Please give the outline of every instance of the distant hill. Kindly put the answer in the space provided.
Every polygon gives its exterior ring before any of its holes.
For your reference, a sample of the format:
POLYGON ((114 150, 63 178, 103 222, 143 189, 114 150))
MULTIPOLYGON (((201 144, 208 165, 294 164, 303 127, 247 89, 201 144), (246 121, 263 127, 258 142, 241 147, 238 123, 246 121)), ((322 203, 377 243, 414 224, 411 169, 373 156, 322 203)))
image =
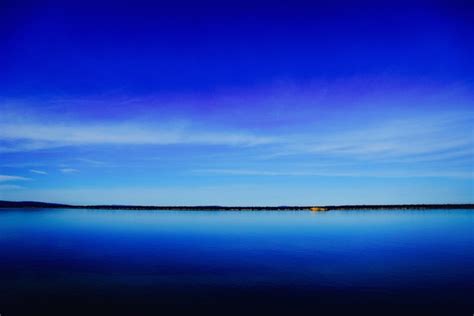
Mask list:
POLYGON ((75 207, 70 205, 65 204, 51 203, 40 202, 30 201, 4 201, 0 200, 0 208, 66 208, 75 207))
POLYGON ((115 209, 126 210, 217 210, 254 210, 258 211, 291 210, 305 210, 318 211, 341 210, 358 210, 362 209, 371 210, 389 210, 412 209, 474 209, 474 204, 409 204, 387 205, 350 205, 328 206, 240 206, 218 206, 214 205, 210 206, 148 206, 126 205, 74 205, 28 201, 0 201, 0 208, 64 208, 87 209, 107 209, 111 210, 115 209))

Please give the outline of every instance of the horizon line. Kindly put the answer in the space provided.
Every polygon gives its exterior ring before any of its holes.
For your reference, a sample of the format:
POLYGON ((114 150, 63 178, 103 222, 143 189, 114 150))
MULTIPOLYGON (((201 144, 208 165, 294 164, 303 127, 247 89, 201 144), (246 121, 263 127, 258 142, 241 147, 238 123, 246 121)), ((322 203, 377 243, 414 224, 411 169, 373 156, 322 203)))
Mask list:
POLYGON ((322 211, 333 210, 356 209, 408 209, 412 208, 417 209, 421 208, 426 209, 430 208, 439 209, 447 208, 448 209, 474 209, 474 203, 444 203, 446 204, 434 203, 400 204, 353 204, 331 205, 295 205, 263 206, 259 205, 249 206, 201 205, 150 205, 104 204, 93 204, 87 205, 58 203, 34 201, 12 201, 0 200, 0 208, 16 207, 23 208, 38 208, 42 207, 57 208, 70 208, 85 209, 89 208, 100 209, 133 209, 154 210, 178 209, 182 210, 187 209, 240 210, 250 209, 261 210, 303 210, 322 211))

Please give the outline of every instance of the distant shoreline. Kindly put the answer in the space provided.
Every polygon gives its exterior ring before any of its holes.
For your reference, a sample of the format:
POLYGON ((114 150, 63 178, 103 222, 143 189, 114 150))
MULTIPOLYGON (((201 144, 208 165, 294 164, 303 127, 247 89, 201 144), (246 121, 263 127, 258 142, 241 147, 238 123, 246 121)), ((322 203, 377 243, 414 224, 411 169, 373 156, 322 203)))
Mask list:
POLYGON ((29 201, 0 201, 0 208, 60 208, 83 209, 114 210, 198 210, 225 211, 303 211, 319 211, 342 210, 407 210, 449 209, 474 209, 474 204, 398 204, 376 205, 332 205, 320 206, 316 205, 308 206, 220 206, 216 205, 200 206, 151 206, 129 205, 75 205, 52 203, 29 201))

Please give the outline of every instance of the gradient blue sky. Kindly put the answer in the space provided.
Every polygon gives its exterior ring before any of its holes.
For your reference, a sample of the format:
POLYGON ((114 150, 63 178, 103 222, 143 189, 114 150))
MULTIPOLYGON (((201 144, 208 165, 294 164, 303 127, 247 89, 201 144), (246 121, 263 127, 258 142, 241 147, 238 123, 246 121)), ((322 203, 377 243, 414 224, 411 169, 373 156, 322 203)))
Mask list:
POLYGON ((352 204, 365 203, 474 203, 474 1, 285 1, 200 1, 190 2, 128 1, 2 1, 0 14, 0 199, 62 202, 185 205, 206 204, 237 205, 352 204))

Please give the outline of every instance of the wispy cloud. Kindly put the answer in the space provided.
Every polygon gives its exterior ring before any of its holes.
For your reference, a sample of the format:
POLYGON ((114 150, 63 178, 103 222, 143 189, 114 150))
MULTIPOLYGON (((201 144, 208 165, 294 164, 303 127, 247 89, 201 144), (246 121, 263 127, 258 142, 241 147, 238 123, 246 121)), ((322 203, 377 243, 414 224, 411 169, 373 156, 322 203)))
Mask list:
POLYGON ((4 185, 0 185, 0 190, 14 190, 21 189, 24 187, 17 185, 6 184, 4 185))
POLYGON ((78 169, 70 168, 60 168, 59 171, 65 174, 69 174, 78 173, 79 171, 78 169))
POLYGON ((193 173, 233 176, 254 176, 277 177, 369 177, 392 178, 430 177, 468 178, 474 178, 474 172, 466 171, 440 171, 432 172, 420 171, 410 172, 397 170, 391 171, 351 171, 347 172, 335 171, 282 171, 260 170, 238 169, 195 169, 193 173))
POLYGON ((106 164, 105 162, 92 159, 84 158, 76 158, 76 160, 90 165, 101 166, 105 165, 106 164))
MULTIPOLYGON (((354 159, 378 160, 415 158, 419 160, 433 160, 473 154, 474 137, 466 132, 470 124, 474 124, 474 117, 472 113, 456 113, 448 116, 435 116, 411 117, 407 119, 382 119, 377 122, 367 122, 360 126, 354 124, 334 132, 317 126, 302 133, 297 131, 293 133, 275 133, 271 136, 254 134, 248 132, 204 131, 185 126, 169 126, 161 128, 139 123, 112 123, 100 125, 88 124, 43 124, 27 122, 11 123, 0 121, 0 152, 17 152, 69 146, 98 145, 174 145, 179 144, 204 145, 251 146, 265 145, 268 150, 261 153, 262 156, 273 157, 302 154, 329 155, 354 159)), ((99 165, 103 162, 84 158, 77 159, 88 164, 99 165)))
POLYGON ((281 148, 274 153, 272 157, 303 154, 310 154, 322 156, 344 157, 357 160, 376 161, 392 161, 399 162, 403 160, 407 162, 449 159, 474 155, 474 135, 468 132, 474 124, 474 113, 455 113, 450 115, 438 116, 411 117, 403 119, 387 120, 366 126, 344 129, 335 133, 330 133, 323 135, 315 135, 311 138, 304 137, 281 148))
POLYGON ((43 175, 49 174, 46 172, 41 170, 33 169, 28 170, 32 173, 43 175))
POLYGON ((31 179, 25 177, 19 176, 4 175, 0 175, 0 182, 20 181, 26 181, 31 179))
POLYGON ((212 131, 203 131, 181 126, 170 126, 158 127, 135 123, 85 124, 70 123, 66 124, 46 124, 31 122, 20 122, 14 123, 0 122, 0 139, 4 142, 0 147, 0 152, 31 151, 42 149, 69 146, 92 145, 110 144, 117 145, 172 145, 179 144, 248 146, 272 143, 275 140, 270 137, 254 135, 250 133, 242 132, 212 131))
MULTIPOLYGON (((132 103, 138 102, 148 117, 113 116, 99 123, 96 119, 85 116, 83 121, 79 116, 81 107, 90 100, 59 100, 54 109, 69 108, 70 115, 53 113, 50 109, 41 114, 31 106, 25 111, 19 111, 13 107, 0 107, 0 152, 25 152, 63 147, 83 148, 90 145, 100 146, 104 145, 123 146, 153 145, 157 146, 174 145, 206 146, 211 145, 228 146, 230 151, 221 151, 225 155, 241 155, 243 161, 281 159, 296 159, 333 160, 335 164, 360 163, 415 163, 449 161, 472 158, 474 154, 474 136, 472 130, 474 123, 474 113, 466 105, 473 101, 470 94, 447 91, 428 92, 413 83, 401 91, 391 89, 376 93, 366 93, 358 97, 358 89, 367 85, 363 82, 352 86, 352 93, 345 95, 348 85, 343 85, 326 93, 311 93, 312 89, 298 89, 285 92, 265 91, 252 97, 240 95, 214 99, 194 100, 183 99, 181 104, 168 104, 184 110, 171 112, 163 119, 149 103, 157 104, 161 100, 135 98, 132 103), (187 116, 186 109, 194 109, 193 102, 204 106, 206 102, 215 102, 230 105, 229 109, 224 106, 215 111, 227 114, 213 121, 208 119, 207 115, 187 116), (298 124, 292 125, 286 120, 290 116, 298 124), (78 103, 71 109, 64 103, 78 103), (450 102, 460 102, 449 110, 450 102), (433 114, 422 109, 434 109, 433 114), (271 121, 266 113, 271 113, 271 121)), ((87 158, 76 158, 81 167, 105 165, 102 161, 87 158)), ((188 155, 181 155, 180 159, 195 159, 199 152, 193 148, 188 155)), ((111 100, 100 100, 100 106, 111 107, 111 100)), ((159 152, 163 156, 174 156, 173 147, 169 151, 159 152)), ((164 111, 166 107, 155 106, 164 111)), ((141 159, 147 159, 147 155, 142 155, 141 159)), ((205 155, 213 154, 208 150, 205 155)))

